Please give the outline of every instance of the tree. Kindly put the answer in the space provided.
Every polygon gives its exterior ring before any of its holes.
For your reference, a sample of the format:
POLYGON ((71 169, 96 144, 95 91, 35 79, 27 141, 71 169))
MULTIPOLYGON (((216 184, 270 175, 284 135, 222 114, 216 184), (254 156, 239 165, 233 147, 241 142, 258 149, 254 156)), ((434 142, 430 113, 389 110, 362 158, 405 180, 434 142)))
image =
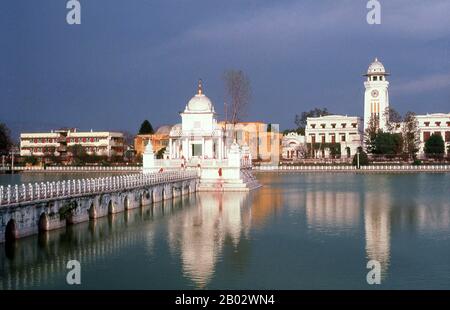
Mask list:
POLYGON ((159 159, 163 159, 164 153, 166 151, 166 147, 164 147, 159 150, 158 151, 156 154, 156 158, 159 159))
POLYGON ((307 118, 310 117, 317 117, 329 115, 331 114, 328 110, 327 108, 319 109, 321 108, 315 108, 309 111, 303 112, 302 111, 301 115, 296 114, 295 119, 295 123, 299 129, 303 129, 306 127, 307 123, 307 118))
POLYGON ((245 75, 243 71, 239 70, 229 70, 224 73, 224 78, 226 94, 229 105, 230 110, 226 111, 233 126, 233 131, 234 131, 235 126, 242 118, 246 112, 246 111, 251 99, 251 87, 249 78, 245 75))
POLYGON ((74 164, 77 165, 84 164, 87 159, 87 155, 86 151, 83 146, 79 144, 75 144, 68 147, 68 152, 71 153, 72 159, 74 164))
POLYGON ((151 124, 148 120, 144 120, 140 127, 138 135, 139 134, 141 135, 146 134, 154 134, 154 130, 151 124))
POLYGON ((373 153, 380 155, 397 155, 402 152, 403 144, 402 136, 400 134, 384 133, 386 132, 378 132, 374 141, 374 146, 373 153))
POLYGON ((427 155, 427 156, 438 157, 442 157, 445 151, 445 144, 443 139, 441 135, 433 133, 427 141, 426 141, 424 150, 427 155))
POLYGON ((391 133, 395 131, 395 129, 399 127, 402 120, 402 117, 395 109, 391 107, 387 107, 384 112, 384 114, 386 121, 386 125, 387 131, 391 133))
POLYGON ((12 145, 11 137, 9 128, 3 123, 0 123, 0 154, 6 154, 8 153, 10 148, 12 145))
POLYGON ((414 159, 419 149, 420 143, 419 131, 418 126, 418 122, 415 113, 408 111, 405 115, 403 129, 402 127, 403 143, 404 152, 409 155, 409 157, 414 159))
POLYGON ((359 154, 359 165, 361 166, 370 164, 369 163, 369 161, 367 153, 363 151, 362 147, 358 147, 358 151, 357 154, 354 155, 352 163, 355 166, 357 166, 358 162, 358 152, 359 154))
POLYGON ((375 115, 371 115, 371 116, 368 122, 368 125, 364 134, 364 142, 366 146, 366 151, 371 154, 373 154, 375 150, 375 142, 377 135, 380 131, 379 130, 379 123, 378 119, 375 115))

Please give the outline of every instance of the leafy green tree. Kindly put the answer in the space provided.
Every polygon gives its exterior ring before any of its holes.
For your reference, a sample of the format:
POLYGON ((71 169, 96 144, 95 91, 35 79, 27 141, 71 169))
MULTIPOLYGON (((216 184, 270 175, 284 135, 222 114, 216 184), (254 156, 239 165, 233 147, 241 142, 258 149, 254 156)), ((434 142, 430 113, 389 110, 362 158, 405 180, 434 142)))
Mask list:
POLYGON ((148 120, 144 120, 140 127, 139 132, 139 134, 154 134, 154 130, 151 124, 148 120))
POLYGON ((445 149, 445 144, 443 139, 441 135, 439 134, 432 134, 428 140, 426 141, 424 150, 426 155, 428 156, 437 157, 442 157, 444 153, 445 149))
POLYGON ((9 150, 12 145, 12 142, 9 129, 4 123, 0 123, 0 154, 7 154, 9 150))
POLYGON ((376 136, 374 143, 374 148, 373 153, 380 155, 396 155, 401 154, 403 146, 403 140, 401 135, 396 133, 396 134, 380 132, 376 136))
POLYGON ((360 166, 367 165, 369 164, 369 159, 367 153, 363 151, 362 147, 358 147, 358 152, 357 154, 354 155, 352 163, 355 166, 357 166, 358 160, 358 154, 359 152, 359 162, 360 166))

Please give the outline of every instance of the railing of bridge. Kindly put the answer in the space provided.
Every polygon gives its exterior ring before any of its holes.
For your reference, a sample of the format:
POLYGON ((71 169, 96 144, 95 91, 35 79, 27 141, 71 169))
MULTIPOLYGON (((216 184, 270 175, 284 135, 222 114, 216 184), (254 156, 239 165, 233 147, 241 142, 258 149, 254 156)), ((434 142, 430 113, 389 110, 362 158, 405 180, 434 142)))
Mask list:
MULTIPOLYGON (((41 166, 14 166, 13 171, 40 171, 44 172, 48 171, 67 172, 119 172, 124 171, 128 172, 133 171, 139 172, 142 171, 142 166, 49 166, 45 167, 41 166)), ((0 167, 0 171, 7 171, 11 170, 11 166, 3 166, 5 167, 0 167)))
POLYGON ((0 186, 0 207, 19 203, 40 201, 42 200, 68 198, 78 196, 130 189, 165 183, 192 179, 198 177, 197 171, 191 170, 181 170, 177 171, 171 171, 146 174, 136 174, 84 179, 34 183, 16 185, 0 186))

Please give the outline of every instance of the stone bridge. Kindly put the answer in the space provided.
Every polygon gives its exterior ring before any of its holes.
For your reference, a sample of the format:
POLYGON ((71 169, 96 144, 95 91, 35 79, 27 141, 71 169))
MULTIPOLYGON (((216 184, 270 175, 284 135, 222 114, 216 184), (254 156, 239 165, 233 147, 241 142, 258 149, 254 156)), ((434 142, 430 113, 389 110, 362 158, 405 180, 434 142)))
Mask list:
POLYGON ((0 242, 7 242, 42 232, 61 228, 65 226, 82 222, 150 204, 195 192, 197 191, 198 177, 198 172, 193 170, 185 171, 172 171, 156 173, 113 176, 104 178, 98 178, 18 185, 5 187, 0 187, 0 242))

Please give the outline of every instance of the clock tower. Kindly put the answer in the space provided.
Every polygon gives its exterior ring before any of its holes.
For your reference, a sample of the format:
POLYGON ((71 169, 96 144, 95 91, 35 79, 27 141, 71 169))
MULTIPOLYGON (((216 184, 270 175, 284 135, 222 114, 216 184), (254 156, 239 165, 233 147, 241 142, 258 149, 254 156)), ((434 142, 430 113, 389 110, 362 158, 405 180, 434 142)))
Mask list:
POLYGON ((364 83, 365 88, 364 105, 364 133, 368 127, 372 116, 377 122, 378 128, 386 132, 386 122, 388 121, 386 118, 385 112, 389 105, 389 100, 388 89, 389 83, 386 78, 390 75, 386 71, 382 63, 375 57, 375 61, 371 63, 366 74, 364 75, 367 79, 364 83))

